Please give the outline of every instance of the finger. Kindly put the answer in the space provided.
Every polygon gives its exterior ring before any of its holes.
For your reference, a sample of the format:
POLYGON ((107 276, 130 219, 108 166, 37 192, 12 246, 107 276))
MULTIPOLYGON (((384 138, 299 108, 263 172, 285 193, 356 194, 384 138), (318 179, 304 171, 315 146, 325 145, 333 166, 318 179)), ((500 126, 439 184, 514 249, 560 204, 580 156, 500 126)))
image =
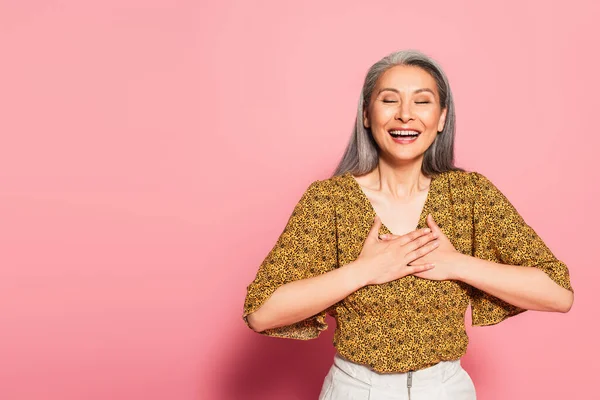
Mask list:
POLYGON ((399 242, 401 246, 431 232, 431 228, 423 228, 421 229, 415 230, 404 235, 399 236, 397 235, 392 235, 395 237, 392 239, 399 239, 399 242))
POLYGON ((433 218, 432 214, 428 214, 427 218, 426 218, 428 226, 431 228, 432 232, 436 232, 439 236, 443 235, 443 233, 440 228, 437 224, 433 218))
MULTIPOLYGON (((385 234, 378 236, 381 238, 379 239, 386 240, 384 239, 391 240, 402 238, 405 236, 403 235, 397 235, 393 234, 389 233, 391 234, 385 234)), ((430 232, 430 228, 425 228, 423 229, 424 233, 423 234, 430 232)))
POLYGON ((406 252, 410 252, 419 248, 430 242, 435 240, 436 236, 435 232, 431 232, 428 234, 420 237, 410 242, 403 245, 404 251, 406 252))
POLYGON ((407 270, 408 274, 413 274, 421 272, 435 268, 435 264, 431 263, 426 263, 428 264, 423 264, 411 266, 407 266, 407 270))
POLYGON ((377 240, 378 238, 378 233, 382 223, 380 217, 377 215, 375 215, 374 221, 367 236, 368 241, 369 240, 377 240))
POLYGON ((429 253, 434 250, 438 247, 440 243, 438 239, 436 239, 417 249, 406 254, 405 259, 406 264, 410 263, 416 259, 421 257, 429 253))
POLYGON ((397 239, 403 237, 399 235, 389 234, 384 234, 379 236, 379 238, 383 240, 392 240, 397 239))

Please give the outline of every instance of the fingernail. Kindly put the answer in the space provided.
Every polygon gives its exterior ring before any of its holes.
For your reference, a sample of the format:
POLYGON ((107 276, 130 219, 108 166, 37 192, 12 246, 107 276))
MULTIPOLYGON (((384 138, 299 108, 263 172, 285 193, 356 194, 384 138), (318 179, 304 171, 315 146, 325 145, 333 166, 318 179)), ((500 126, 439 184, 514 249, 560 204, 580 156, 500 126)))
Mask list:
POLYGON ((425 227, 424 232, 429 233, 431 231, 430 228, 426 228, 425 227))

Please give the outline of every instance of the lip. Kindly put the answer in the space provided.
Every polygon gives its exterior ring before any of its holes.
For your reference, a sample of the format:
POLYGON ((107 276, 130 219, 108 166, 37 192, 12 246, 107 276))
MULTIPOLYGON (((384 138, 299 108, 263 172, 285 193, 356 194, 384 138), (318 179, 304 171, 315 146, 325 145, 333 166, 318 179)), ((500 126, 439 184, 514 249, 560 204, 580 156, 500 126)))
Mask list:
POLYGON ((417 141, 420 135, 417 136, 409 139, 408 138, 394 137, 390 138, 396 143, 401 144, 409 144, 413 143, 417 141))
POLYGON ((388 133, 390 133, 392 131, 415 131, 419 133, 419 134, 422 133, 420 130, 413 128, 403 127, 399 127, 397 128, 392 128, 388 129, 388 133))
POLYGON ((409 144, 413 143, 420 137, 421 131, 418 130, 413 128, 404 127, 401 127, 397 128, 393 128, 388 130, 388 133, 391 137, 394 142, 400 144, 409 144), (406 131, 417 132, 417 133, 416 137, 408 138, 410 137, 402 137, 400 136, 396 137, 391 134, 392 131, 406 131))

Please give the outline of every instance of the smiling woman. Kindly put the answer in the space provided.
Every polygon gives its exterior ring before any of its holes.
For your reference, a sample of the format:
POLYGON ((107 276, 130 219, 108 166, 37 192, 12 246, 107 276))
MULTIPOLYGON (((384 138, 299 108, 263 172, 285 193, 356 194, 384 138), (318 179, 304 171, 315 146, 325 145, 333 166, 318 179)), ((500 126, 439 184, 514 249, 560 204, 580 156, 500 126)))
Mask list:
POLYGON ((435 79, 427 72, 418 66, 406 65, 397 65, 386 70, 379 78, 377 84, 378 88, 372 95, 363 111, 363 117, 364 127, 369 129, 382 154, 386 156, 390 162, 406 159, 413 159, 427 150, 433 142, 437 134, 443 130, 446 117, 447 109, 441 106, 435 79), (397 144, 413 144, 412 146, 397 146, 397 144))
POLYGON ((567 266, 553 254, 494 183, 479 172, 468 172, 454 165, 455 114, 449 82, 437 63, 419 51, 400 51, 383 58, 369 69, 360 96, 355 127, 341 161, 331 178, 312 182, 298 202, 277 242, 259 267, 256 278, 248 285, 242 318, 249 327, 262 335, 305 340, 317 338, 326 327, 326 313, 337 319, 334 340, 336 355, 323 383, 320 399, 438 399, 475 400, 475 387, 468 373, 461 366, 461 358, 466 352, 468 340, 464 324, 465 309, 471 304, 473 325, 493 325, 527 310, 568 312, 574 299, 567 266))

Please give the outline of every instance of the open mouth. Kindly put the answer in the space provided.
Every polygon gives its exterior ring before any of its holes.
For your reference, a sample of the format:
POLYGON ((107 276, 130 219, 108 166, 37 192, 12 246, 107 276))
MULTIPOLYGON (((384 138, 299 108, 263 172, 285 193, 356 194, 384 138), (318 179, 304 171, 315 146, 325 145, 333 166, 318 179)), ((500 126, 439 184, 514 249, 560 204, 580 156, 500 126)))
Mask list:
POLYGON ((388 132, 393 138, 395 142, 402 143, 410 143, 416 140, 420 134, 420 132, 413 130, 392 130, 388 132))

